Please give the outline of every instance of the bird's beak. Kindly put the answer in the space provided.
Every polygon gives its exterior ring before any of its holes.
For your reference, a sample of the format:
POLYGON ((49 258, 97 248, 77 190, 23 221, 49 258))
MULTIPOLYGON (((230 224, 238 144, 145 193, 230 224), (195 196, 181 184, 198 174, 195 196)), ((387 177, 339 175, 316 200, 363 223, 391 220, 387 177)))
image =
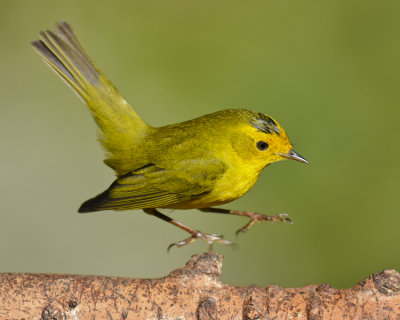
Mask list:
POLYGON ((280 153, 278 154, 286 158, 291 159, 304 163, 308 164, 308 161, 303 157, 297 153, 292 149, 287 153, 280 153))

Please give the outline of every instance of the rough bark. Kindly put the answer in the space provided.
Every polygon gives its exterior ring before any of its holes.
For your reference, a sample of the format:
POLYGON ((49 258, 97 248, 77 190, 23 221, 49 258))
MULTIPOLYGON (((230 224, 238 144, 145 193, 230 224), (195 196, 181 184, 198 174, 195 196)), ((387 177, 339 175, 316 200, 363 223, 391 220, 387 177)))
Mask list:
POLYGON ((224 284, 219 281, 222 263, 222 256, 215 253, 195 255, 185 266, 172 272, 168 277, 157 279, 132 279, 109 277, 48 274, 0 274, 0 319, 69 319, 197 319, 205 320, 218 319, 395 319, 400 319, 400 274, 393 270, 386 270, 373 275, 350 289, 338 290, 326 285, 311 285, 301 288, 290 288, 286 289, 273 285, 264 288, 258 287, 236 287, 224 284))

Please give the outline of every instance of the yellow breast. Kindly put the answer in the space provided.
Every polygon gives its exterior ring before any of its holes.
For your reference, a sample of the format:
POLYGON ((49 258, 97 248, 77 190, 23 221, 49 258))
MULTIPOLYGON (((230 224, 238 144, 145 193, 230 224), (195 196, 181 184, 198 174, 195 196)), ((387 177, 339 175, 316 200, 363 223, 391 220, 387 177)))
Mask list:
POLYGON ((212 191, 202 197, 191 200, 188 202, 181 204, 172 205, 171 208, 180 209, 189 209, 210 207, 230 202, 240 197, 248 191, 255 183, 262 169, 259 165, 252 165, 236 159, 235 158, 234 165, 229 166, 225 173, 217 181, 212 191))

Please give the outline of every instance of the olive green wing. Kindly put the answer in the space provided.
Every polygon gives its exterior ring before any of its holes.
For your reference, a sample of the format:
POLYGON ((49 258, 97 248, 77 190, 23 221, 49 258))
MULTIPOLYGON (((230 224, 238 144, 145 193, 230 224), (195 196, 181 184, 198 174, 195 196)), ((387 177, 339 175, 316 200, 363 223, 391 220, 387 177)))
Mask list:
POLYGON ((183 203, 200 197, 212 191, 217 180, 226 171, 225 166, 222 162, 215 160, 192 159, 178 162, 171 168, 166 168, 152 164, 148 164, 125 175, 118 178, 107 190, 95 197, 83 203, 78 212, 87 212, 105 210, 130 210, 148 208, 154 208, 167 207, 174 204, 183 203))

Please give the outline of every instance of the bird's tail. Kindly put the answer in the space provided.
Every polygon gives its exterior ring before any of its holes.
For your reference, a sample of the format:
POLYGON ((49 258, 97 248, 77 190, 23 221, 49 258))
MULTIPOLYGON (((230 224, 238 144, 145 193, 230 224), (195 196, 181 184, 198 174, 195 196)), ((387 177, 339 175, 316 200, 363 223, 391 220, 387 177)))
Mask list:
POLYGON ((140 137, 149 127, 138 115, 101 71, 93 63, 75 35, 71 27, 67 22, 63 21, 56 25, 55 31, 40 31, 41 39, 32 42, 33 46, 39 54, 50 67, 67 82, 72 89, 85 101, 101 131, 99 139, 109 154, 105 162, 118 172, 120 159, 126 158, 127 145, 132 143, 136 137, 140 137))

